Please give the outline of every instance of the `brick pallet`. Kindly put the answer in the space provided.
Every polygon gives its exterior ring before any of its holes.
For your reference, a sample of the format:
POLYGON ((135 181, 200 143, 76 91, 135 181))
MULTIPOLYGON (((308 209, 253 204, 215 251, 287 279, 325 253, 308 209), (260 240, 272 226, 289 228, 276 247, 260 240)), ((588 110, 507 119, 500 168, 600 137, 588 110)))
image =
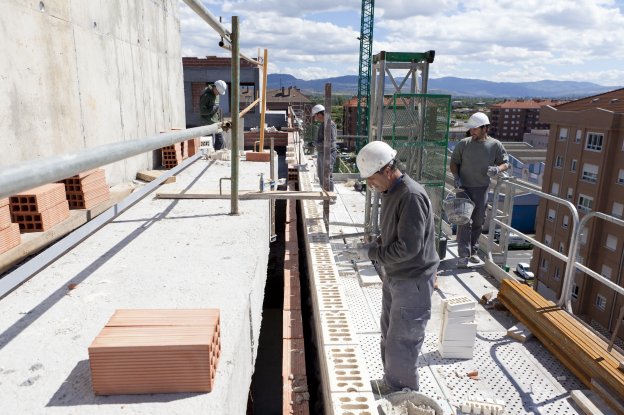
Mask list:
POLYGON ((39 232, 47 230, 69 217, 69 207, 66 199, 64 185, 59 183, 51 183, 20 193, 9 198, 9 206, 11 214, 11 221, 18 224, 21 232, 39 232))
POLYGON ((13 223, 4 229, 0 229, 0 253, 5 252, 21 243, 20 229, 18 223, 13 223))
POLYGON ((64 184, 65 188, 66 198, 68 201, 70 209, 89 209, 94 207, 110 198, 110 190, 106 181, 105 173, 104 169, 94 169, 63 180, 59 182, 64 184))
POLYGON ((609 352, 607 343, 569 313, 544 298, 530 287, 516 281, 504 280, 499 293, 498 298, 522 323, 526 325, 539 340, 588 387, 601 394, 608 400, 612 399, 611 394, 620 397, 624 396, 624 372, 619 370, 619 365, 624 358, 621 354, 614 349, 609 352), (602 389, 608 390, 606 396, 602 389))
POLYGON ((96 395, 190 392, 210 392, 214 385, 216 370, 221 353, 219 309, 160 309, 158 310, 117 310, 89 348, 89 355, 93 388, 96 395))

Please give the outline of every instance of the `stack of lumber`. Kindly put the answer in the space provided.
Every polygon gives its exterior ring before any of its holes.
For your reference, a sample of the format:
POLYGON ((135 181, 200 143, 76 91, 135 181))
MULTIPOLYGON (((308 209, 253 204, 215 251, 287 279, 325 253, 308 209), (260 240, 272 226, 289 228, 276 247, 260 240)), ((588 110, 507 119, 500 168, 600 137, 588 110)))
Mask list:
POLYGON ((18 224, 21 232, 37 232, 46 231, 69 217, 69 208, 63 184, 55 183, 51 183, 20 193, 9 198, 9 206, 11 214, 11 221, 18 224))
POLYGON ((214 384, 217 366, 221 351, 219 309, 153 309, 149 310, 133 309, 117 310, 88 349, 91 369, 93 389, 96 395, 191 392, 210 392, 214 384))
POLYGON ((11 217, 8 198, 0 199, 0 253, 5 252, 21 243, 21 239, 19 225, 11 222, 11 217))
POLYGON ((58 183, 64 183, 66 196, 70 209, 89 209, 109 199, 110 197, 110 190, 106 181, 105 173, 104 169, 99 168, 85 172, 79 174, 63 180, 58 183))
POLYGON ((477 326, 475 322, 476 302, 467 297, 457 297, 449 299, 442 300, 442 322, 439 340, 438 350, 442 358, 471 359, 474 354, 474 345, 476 334, 477 326))
POLYGON ((517 281, 507 279, 502 282, 498 298, 543 344, 555 356, 587 386, 601 395, 612 404, 616 403, 618 397, 624 397, 624 373, 619 368, 620 362, 624 360, 624 356, 615 350, 607 351, 608 344, 575 317, 552 302, 545 299, 530 287, 517 281))

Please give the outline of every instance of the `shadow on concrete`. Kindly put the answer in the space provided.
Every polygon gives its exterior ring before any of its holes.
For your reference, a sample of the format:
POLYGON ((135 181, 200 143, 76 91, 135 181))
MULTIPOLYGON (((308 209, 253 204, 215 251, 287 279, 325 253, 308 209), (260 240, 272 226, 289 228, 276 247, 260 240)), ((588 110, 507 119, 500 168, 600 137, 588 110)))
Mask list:
POLYGON ((169 402, 203 394, 203 393, 148 394, 126 395, 95 396, 91 381, 91 372, 88 360, 83 360, 78 362, 65 381, 61 385, 48 402, 47 407, 79 406, 84 405, 96 405, 100 406, 109 404, 113 405, 158 402, 169 402))

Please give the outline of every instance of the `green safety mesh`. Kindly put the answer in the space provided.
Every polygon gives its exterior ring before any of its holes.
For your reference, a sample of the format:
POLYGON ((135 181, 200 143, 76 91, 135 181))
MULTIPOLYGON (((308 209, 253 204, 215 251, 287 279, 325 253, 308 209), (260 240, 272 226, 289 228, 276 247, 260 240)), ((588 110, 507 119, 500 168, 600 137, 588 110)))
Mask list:
POLYGON ((401 163, 402 170, 424 186, 431 200, 435 214, 436 230, 437 235, 441 235, 442 213, 442 203, 444 199, 444 188, 446 173, 447 153, 451 108, 451 95, 421 94, 394 94, 393 99, 389 100, 383 113, 382 139, 397 150, 397 158, 401 163))

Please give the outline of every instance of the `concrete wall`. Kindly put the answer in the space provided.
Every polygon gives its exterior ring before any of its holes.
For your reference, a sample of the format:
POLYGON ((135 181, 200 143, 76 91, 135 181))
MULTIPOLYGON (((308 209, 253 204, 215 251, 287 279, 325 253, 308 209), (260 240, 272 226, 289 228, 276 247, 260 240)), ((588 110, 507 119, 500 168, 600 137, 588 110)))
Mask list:
MULTIPOLYGON (((20 161, 74 152, 104 144, 141 138, 174 128, 185 128, 184 99, 178 7, 176 0, 138 0, 127 2, 100 0, 78 1, 58 0, 31 1, 27 0, 0 0, 0 49, 3 55, 0 64, 0 146, 4 155, 0 160, 0 169, 20 161)), ((133 178, 137 170, 151 167, 153 154, 144 154, 106 167, 108 183, 112 185, 133 178)))

